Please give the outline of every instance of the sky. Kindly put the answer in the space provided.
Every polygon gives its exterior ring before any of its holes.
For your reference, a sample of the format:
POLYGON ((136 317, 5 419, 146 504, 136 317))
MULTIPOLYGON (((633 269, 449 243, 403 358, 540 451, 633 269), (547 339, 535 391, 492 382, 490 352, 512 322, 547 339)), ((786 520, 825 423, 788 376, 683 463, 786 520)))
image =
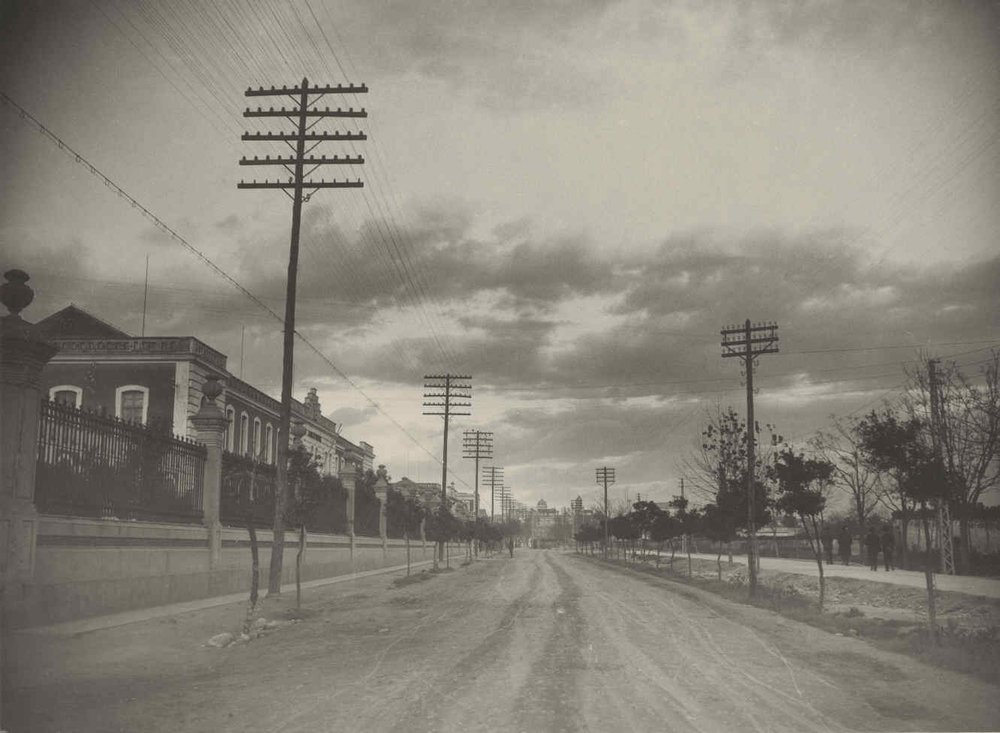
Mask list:
POLYGON ((719 329, 746 320, 779 324, 780 353, 760 357, 755 372, 756 416, 796 444, 893 396, 922 357, 952 359, 973 375, 1000 339, 1000 4, 987 2, 650 1, 186 0, 0 2, 0 7, 0 90, 183 238, 202 258, 172 238, 5 103, 0 102, 0 266, 27 270, 37 295, 24 317, 36 321, 72 302, 130 333, 140 334, 146 259, 149 263, 146 335, 193 335, 228 355, 231 371, 276 397, 281 391, 281 322, 284 297, 291 205, 280 191, 237 190, 237 181, 266 173, 237 165, 239 157, 279 153, 273 144, 240 141, 241 131, 276 129, 283 123, 242 118, 247 86, 366 83, 370 93, 323 100, 322 105, 366 107, 369 118, 324 126, 365 131, 365 143, 325 143, 317 153, 364 155, 365 163, 335 173, 365 181, 364 190, 321 190, 303 206, 294 395, 316 386, 324 409, 350 440, 370 442, 394 479, 441 481, 442 420, 421 415, 425 374, 471 375, 473 413, 450 422, 449 480, 465 491, 474 485, 473 461, 460 459, 463 430, 493 431, 495 457, 516 500, 564 507, 578 494, 588 506, 599 501, 595 467, 616 467, 612 500, 667 499, 678 492, 707 419, 720 408, 746 409, 740 360, 721 358, 719 329))

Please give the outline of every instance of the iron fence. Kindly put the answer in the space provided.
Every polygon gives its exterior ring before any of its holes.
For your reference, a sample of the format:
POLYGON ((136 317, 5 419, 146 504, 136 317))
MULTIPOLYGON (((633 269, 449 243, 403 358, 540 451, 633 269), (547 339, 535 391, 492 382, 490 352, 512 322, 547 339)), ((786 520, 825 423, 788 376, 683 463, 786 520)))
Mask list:
POLYGON ((146 427, 44 400, 40 418, 35 496, 35 503, 40 512, 60 515, 185 523, 200 523, 202 519, 202 498, 206 450, 203 445, 146 427))
POLYGON ((276 465, 254 461, 251 457, 228 452, 223 452, 222 479, 220 501, 220 521, 225 526, 246 526, 251 519, 256 527, 269 527, 273 524, 274 512, 274 490, 276 478, 276 465))

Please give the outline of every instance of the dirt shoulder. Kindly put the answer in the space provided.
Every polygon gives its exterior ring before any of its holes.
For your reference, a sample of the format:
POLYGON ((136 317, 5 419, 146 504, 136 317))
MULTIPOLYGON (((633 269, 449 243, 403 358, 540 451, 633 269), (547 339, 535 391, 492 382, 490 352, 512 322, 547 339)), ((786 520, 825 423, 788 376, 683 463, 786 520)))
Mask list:
MULTIPOLYGON (((909 655, 945 669, 972 674, 990 683, 1000 685, 1000 600, 949 591, 936 591, 937 619, 940 629, 938 641, 928 634, 926 590, 852 578, 830 577, 826 578, 826 601, 823 614, 818 612, 819 578, 762 568, 759 578, 760 596, 756 604, 787 617, 819 627, 833 634, 865 638, 888 650, 909 655)), ((662 560, 658 570, 652 560, 628 564, 644 572, 652 572, 711 592, 738 602, 747 602, 746 566, 737 562, 732 565, 723 557, 721 583, 716 562, 694 558, 691 562, 692 580, 688 581, 688 562, 685 556, 677 555, 673 564, 662 560)))

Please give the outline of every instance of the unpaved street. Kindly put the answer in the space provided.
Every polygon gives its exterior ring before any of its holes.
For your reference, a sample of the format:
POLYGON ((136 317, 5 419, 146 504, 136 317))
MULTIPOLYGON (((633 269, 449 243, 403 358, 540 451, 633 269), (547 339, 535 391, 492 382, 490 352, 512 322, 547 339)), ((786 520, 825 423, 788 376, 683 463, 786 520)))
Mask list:
POLYGON ((65 638, 36 633, 17 635, 13 733, 25 731, 581 731, 670 731, 987 730, 1000 728, 1000 695, 995 687, 872 648, 860 640, 836 636, 653 577, 610 568, 590 559, 554 552, 520 550, 513 560, 501 556, 399 588, 386 575, 311 592, 303 620, 247 644, 218 649, 199 646, 214 632, 238 627, 240 610, 232 606, 65 638))

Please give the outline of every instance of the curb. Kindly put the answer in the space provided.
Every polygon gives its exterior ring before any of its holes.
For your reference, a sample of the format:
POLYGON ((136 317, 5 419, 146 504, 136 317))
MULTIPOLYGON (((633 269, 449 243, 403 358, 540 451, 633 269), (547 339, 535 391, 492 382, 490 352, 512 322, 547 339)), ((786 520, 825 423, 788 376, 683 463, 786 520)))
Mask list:
MULTIPOLYGON (((248 599, 248 592, 219 596, 83 619, 44 626, 26 628, 13 630, 14 634, 68 637, 84 633, 118 627, 140 622, 237 603, 245 603, 248 599)), ((387 574, 406 569, 406 564, 307 581, 300 584, 303 589, 315 588, 383 574, 387 574)), ((432 559, 410 563, 411 568, 434 564, 432 559)), ((295 583, 289 583, 281 586, 282 593, 295 590, 295 583)), ((262 600, 266 593, 261 595, 262 600)))

